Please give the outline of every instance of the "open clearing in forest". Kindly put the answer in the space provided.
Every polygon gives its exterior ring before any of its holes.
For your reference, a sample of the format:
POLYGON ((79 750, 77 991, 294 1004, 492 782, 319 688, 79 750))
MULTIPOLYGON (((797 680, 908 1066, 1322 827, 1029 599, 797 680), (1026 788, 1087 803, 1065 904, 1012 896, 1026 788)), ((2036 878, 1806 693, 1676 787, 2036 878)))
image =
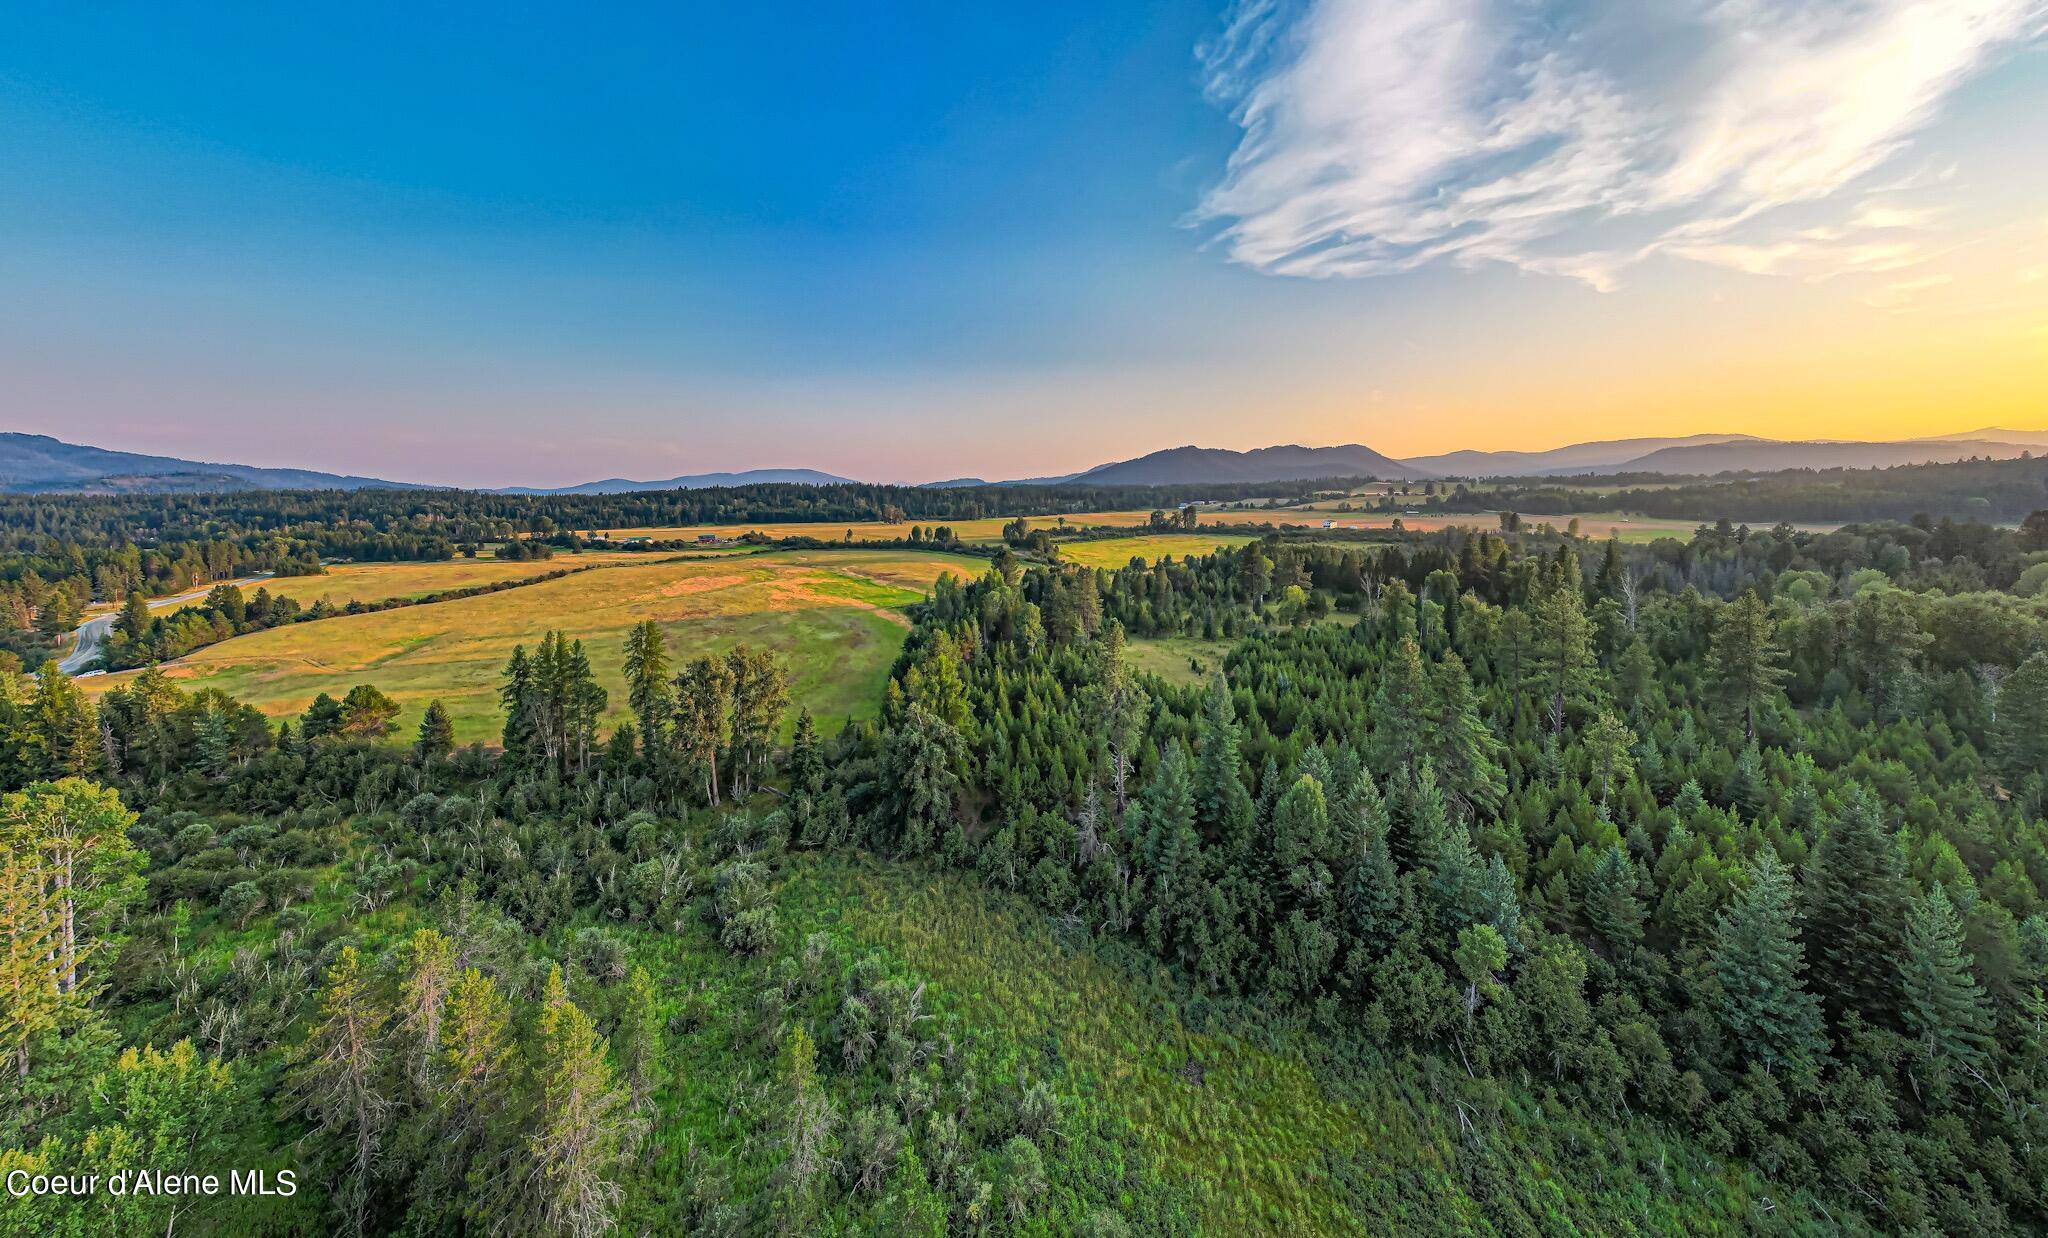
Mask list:
POLYGON ((1183 686, 1202 683, 1222 671, 1224 659, 1235 642, 1228 639, 1205 639, 1198 637, 1131 638, 1127 646, 1130 663, 1135 670, 1155 675, 1173 684, 1183 686))
MULTIPOLYGON (((1253 1035, 1224 1016, 1197 1027, 1184 1018, 1186 994, 1156 969, 1143 974, 1104 957, 1038 907, 936 869, 822 853, 792 853, 779 895, 786 946, 793 951, 812 932, 830 933, 845 958, 876 948, 931 987, 935 1007, 976 1030, 982 1077, 1011 1090, 1041 1078, 1082 1108, 1126 1121, 1146 1167, 1186 1188, 1205 1233, 1394 1233, 1416 1228, 1416 1199, 1435 1200, 1441 1232, 1476 1232, 1488 1216, 1466 1168, 1471 1146, 1450 1090, 1410 1064, 1352 1072, 1318 1067, 1305 1035, 1253 1035)), ((1634 1122, 1606 1127, 1606 1139, 1505 1087, 1499 1108, 1487 1114, 1486 1138, 1509 1168, 1499 1189, 1551 1205, 1558 1217, 1595 1218, 1587 1232, 1620 1231, 1625 1218, 1645 1233, 1742 1232, 1765 1188, 1753 1175, 1634 1122), (1600 1175, 1654 1166, 1670 1184, 1654 1197, 1615 1200, 1597 1192, 1600 1175), (1540 1129, 1580 1150, 1588 1165, 1560 1167, 1532 1154, 1528 1132, 1540 1129)), ((675 1130, 662 1139, 670 1163, 680 1162, 688 1132, 675 1130)), ((1805 1200, 1781 1197, 1791 1216, 1811 1216, 1805 1200)))
POLYGON ((368 603, 398 598, 409 599, 516 579, 528 579, 577 568, 648 560, 645 554, 630 552, 586 552, 578 554, 561 553, 544 560, 502 560, 486 557, 425 562, 417 561, 345 563, 330 565, 322 575, 273 577, 243 588, 245 596, 253 595, 257 587, 266 588, 273 597, 290 597, 309 608, 324 599, 333 607, 344 607, 353 600, 368 603))
MULTIPOLYGON (((850 530, 854 541, 886 541, 907 538, 913 525, 929 531, 940 526, 950 527, 961 541, 991 543, 1000 541, 1002 529, 1015 517, 993 517, 967 520, 920 519, 891 524, 879 521, 857 522, 740 523, 682 526, 597 528, 576 530, 584 533, 595 532, 615 540, 644 537, 656 541, 691 540, 704 535, 730 539, 755 531, 772 538, 807 537, 832 541, 845 541, 850 530)), ((1064 518, 1066 527, 1138 527, 1146 525, 1152 513, 1148 510, 1079 513, 1062 516, 1028 516, 1024 518, 1031 529, 1057 529, 1064 518)))
POLYGON ((1142 558, 1149 564, 1168 554, 1180 559, 1204 556, 1219 548, 1232 548, 1254 540, 1243 534, 1212 533, 1198 529, 1191 533, 1150 534, 1088 541, 1058 542, 1060 560, 1090 567, 1117 569, 1127 566, 1133 557, 1142 558))
MULTIPOLYGON (((852 717, 873 716, 909 623, 902 608, 922 598, 944 572, 970 579, 986 569, 986 561, 926 551, 836 551, 779 552, 713 560, 634 560, 520 588, 451 601, 289 625, 210 645, 166 667, 181 689, 219 688, 273 716, 302 712, 320 691, 339 698, 355 683, 373 683, 403 706, 395 739, 409 739, 429 701, 440 698, 453 717, 458 742, 495 741, 502 724, 497 694, 503 667, 515 644, 535 645, 550 628, 583 640, 599 682, 611 693, 607 725, 628 718, 621 668, 623 640, 630 628, 651 617, 664 627, 673 663, 706 653, 721 654, 741 642, 776 652, 789 679, 793 705, 807 705, 828 732, 852 717)), ((126 672, 83 681, 95 695, 132 677, 126 672)))

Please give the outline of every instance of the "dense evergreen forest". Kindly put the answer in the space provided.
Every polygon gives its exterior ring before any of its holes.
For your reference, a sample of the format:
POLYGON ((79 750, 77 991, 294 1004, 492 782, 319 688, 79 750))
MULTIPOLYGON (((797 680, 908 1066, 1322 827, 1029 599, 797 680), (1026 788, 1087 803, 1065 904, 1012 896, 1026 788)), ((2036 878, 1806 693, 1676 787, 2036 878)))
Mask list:
POLYGON ((93 702, 52 666, 0 675, 0 1023, 12 1065, 0 1117, 0 1171, 294 1171, 296 1194, 7 1199, 3 1232, 1077 1232, 2036 1231, 2048 1224, 2048 608, 2048 516, 2015 530, 1931 520, 1816 534, 1728 527, 1641 548, 1545 534, 1443 533, 1371 547, 1265 539, 1207 556, 1099 572, 1006 552, 942 580, 917 613, 876 720, 824 737, 801 713, 785 746, 786 670, 763 649, 703 657, 643 625, 624 651, 632 723, 600 733, 607 698, 579 641, 551 633, 504 667, 501 744, 456 750, 442 710, 402 738, 374 681, 280 721, 151 669, 93 702), (1137 671, 1136 641, 1228 648, 1202 675, 1137 671))
POLYGON ((1414 490, 1428 488, 1438 509, 1454 511, 1514 510, 1539 514, 1621 509, 1649 516, 1703 521, 1837 523, 1948 517, 1960 521, 2015 523, 2048 503, 2048 457, 1900 466, 1883 469, 1796 469, 1767 474, 1681 480, 1654 474, 1492 483, 1409 483, 1414 490), (1591 490, 1589 481, 1609 489, 1591 490))

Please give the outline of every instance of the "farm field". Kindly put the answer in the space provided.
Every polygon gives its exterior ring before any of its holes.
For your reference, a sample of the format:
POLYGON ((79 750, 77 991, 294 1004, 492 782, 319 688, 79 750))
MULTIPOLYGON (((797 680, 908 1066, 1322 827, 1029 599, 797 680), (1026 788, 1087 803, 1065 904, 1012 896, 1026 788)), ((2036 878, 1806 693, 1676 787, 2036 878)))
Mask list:
MULTIPOLYGON (((628 718, 620 666, 626 631, 649 617, 664 626, 673 661, 726 650, 742 642, 778 652, 789 678, 793 704, 809 706, 824 731, 875 712, 908 621, 900 608, 921 598, 941 574, 976 575, 986 564, 955 555, 891 550, 790 552, 748 556, 742 561, 632 561, 527 587, 436 604, 329 619, 262 631, 206 647, 166 668, 182 689, 219 688, 273 716, 300 713, 323 690, 339 698, 355 683, 372 682, 403 706, 394 740, 408 739, 429 701, 439 698, 452 714, 458 742, 494 741, 500 732, 499 675, 515 644, 533 645, 552 627, 583 640, 599 681, 611 694, 607 726, 628 718)), ((132 677, 121 673, 85 681, 95 695, 132 677)))
POLYGON ((573 568, 644 561, 650 556, 631 552, 586 552, 578 554, 560 553, 546 560, 457 559, 438 561, 344 563, 330 566, 321 576, 271 577, 244 587, 245 595, 265 587, 273 597, 291 597, 308 608, 325 599, 333 607, 343 607, 353 600, 367 603, 399 598, 409 599, 509 580, 533 578, 573 568))
MULTIPOLYGON (((809 537, 824 540, 842 541, 851 529, 854 541, 893 540, 906 537, 914 524, 929 530, 945 524, 964 542, 994 542, 1000 540, 1002 528, 1014 517, 993 517, 959 521, 851 522, 751 523, 603 528, 590 530, 614 539, 646 537, 655 540, 689 540, 704 535, 735 539, 749 532, 759 532, 771 537, 809 537)), ((1063 516, 1068 527, 1141 527, 1149 521, 1150 510, 1077 513, 1063 516)), ((1031 528, 1058 528, 1062 517, 1051 515, 1024 517, 1031 528)))
POLYGON ((1059 560, 1090 567, 1115 569, 1127 566, 1134 556, 1152 562, 1167 554, 1180 558, 1206 555, 1215 549, 1240 546, 1254 539, 1244 534, 1216 534, 1199 531, 1193 533, 1144 535, 1089 541, 1063 542, 1059 544, 1059 560))

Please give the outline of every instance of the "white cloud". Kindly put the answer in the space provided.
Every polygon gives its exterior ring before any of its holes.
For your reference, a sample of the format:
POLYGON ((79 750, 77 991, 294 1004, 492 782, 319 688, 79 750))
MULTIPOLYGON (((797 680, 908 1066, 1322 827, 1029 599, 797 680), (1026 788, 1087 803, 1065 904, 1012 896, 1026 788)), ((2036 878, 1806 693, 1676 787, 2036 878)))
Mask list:
POLYGON ((1908 172, 1878 186, 1866 179, 1910 144, 1957 88, 2008 50, 2048 30, 2048 0, 1673 0, 1661 5, 1612 0, 1566 6, 1546 0, 1246 0, 1201 55, 1208 94, 1231 111, 1244 133, 1221 181, 1202 201, 1196 219, 1217 222, 1230 256, 1261 271, 1310 277, 1374 275, 1445 260, 1468 266, 1497 262, 1610 287, 1622 269, 1658 251, 1744 270, 1807 276, 1898 269, 1926 259, 1937 211, 1897 196, 1948 181, 1951 173, 1908 172), (1887 193, 1851 211, 1841 198, 1887 193))

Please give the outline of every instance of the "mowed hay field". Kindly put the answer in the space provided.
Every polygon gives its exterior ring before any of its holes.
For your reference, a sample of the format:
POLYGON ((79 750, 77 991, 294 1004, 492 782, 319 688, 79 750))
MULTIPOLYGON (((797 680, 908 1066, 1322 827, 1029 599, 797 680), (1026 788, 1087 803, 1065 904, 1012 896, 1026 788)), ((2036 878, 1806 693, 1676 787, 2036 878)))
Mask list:
MULTIPOLYGON (((886 676, 909 625, 902 608, 922 598, 943 573, 970 578, 986 569, 986 561, 934 553, 889 550, 781 552, 721 560, 633 561, 478 597, 302 623, 243 636, 205 648, 165 668, 182 689, 217 687, 273 716, 302 712, 320 691, 339 698, 355 683, 372 683, 402 704, 396 739, 409 739, 429 701, 439 698, 453 715, 458 742, 495 742, 503 725, 497 695, 502 670, 515 644, 533 645, 552 627, 581 639, 610 700, 609 724, 628 718, 621 668, 623 639, 632 627, 650 617, 663 626, 674 663, 744 643, 776 652, 789 679, 793 705, 809 706, 824 731, 877 711, 886 676)), ((94 694, 130 679, 132 672, 81 681, 94 694)))
MULTIPOLYGON (((965 520, 916 520, 893 524, 877 521, 864 522, 744 523, 686 526, 599 528, 580 532, 595 532, 615 540, 642 537, 660 541, 691 540, 703 535, 734 539, 752 531, 774 538, 803 537, 842 542, 851 529, 854 541, 885 541, 906 538, 914 524, 928 530, 944 525, 963 541, 992 543, 1001 540, 1001 531, 1014 517, 965 520)), ((1064 515, 1067 527, 1140 527, 1148 523, 1151 514, 1149 510, 1080 513, 1064 515)), ((1031 529, 1060 527, 1061 516, 1029 516, 1024 518, 1031 529)))
POLYGON ((1087 541, 1058 542, 1060 561, 1090 567, 1115 569, 1127 566, 1134 556, 1150 563, 1168 555, 1180 558, 1204 556, 1219 548, 1233 548, 1253 540, 1248 535, 1208 533, 1199 530, 1185 534, 1152 534, 1087 541))
POLYGON ((409 599, 517 579, 529 579, 565 570, 600 565, 652 561, 646 552, 607 552, 559 553, 546 560, 457 559, 427 562, 377 562, 333 564, 317 576, 272 577, 243 586, 244 595, 252 595, 257 587, 266 588, 273 597, 291 597, 307 608, 325 599, 333 607, 343 607, 352 601, 368 603, 400 598, 409 599))

